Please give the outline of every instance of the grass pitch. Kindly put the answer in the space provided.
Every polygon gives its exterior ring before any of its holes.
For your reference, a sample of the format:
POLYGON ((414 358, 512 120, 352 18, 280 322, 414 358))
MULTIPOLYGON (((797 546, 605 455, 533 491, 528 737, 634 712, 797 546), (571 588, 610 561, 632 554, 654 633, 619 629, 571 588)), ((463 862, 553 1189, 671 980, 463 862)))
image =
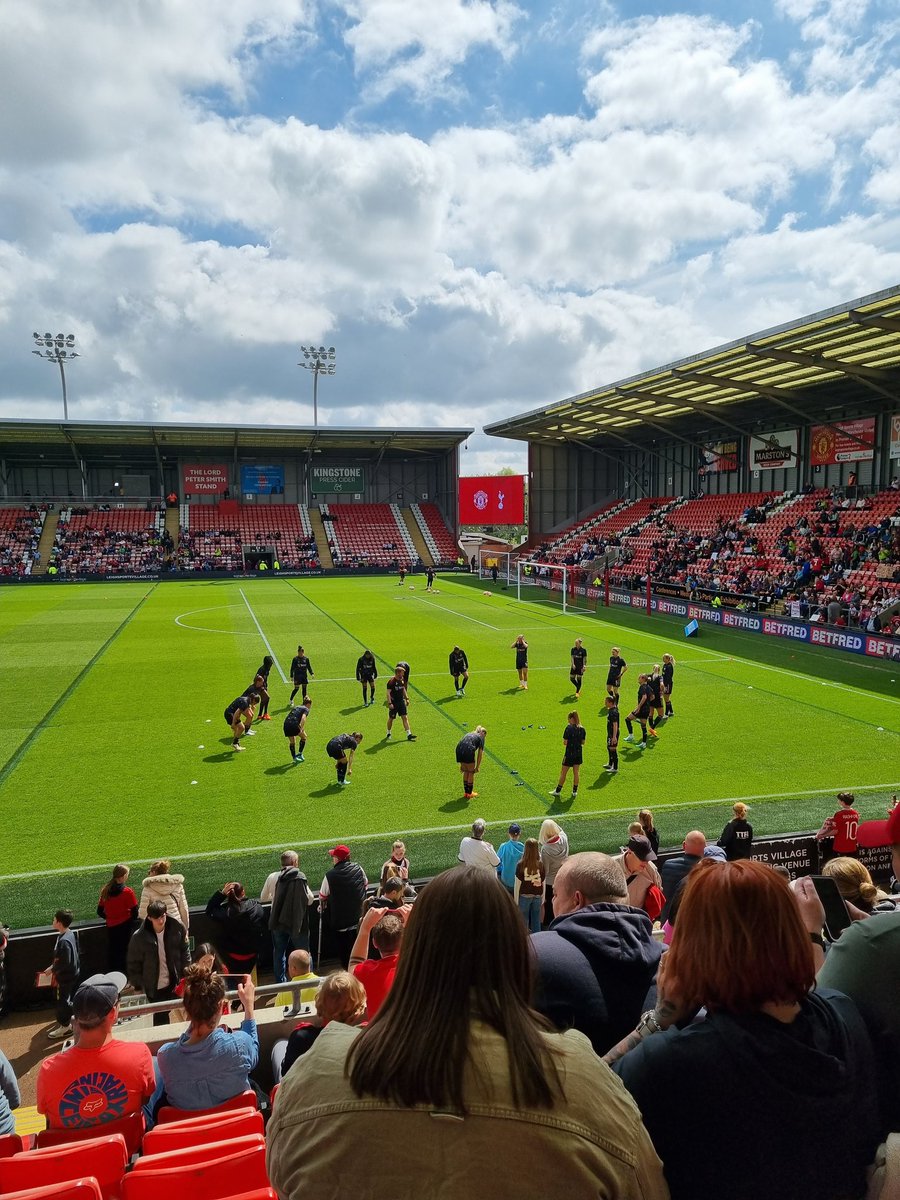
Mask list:
POLYGON ((735 798, 747 799, 758 834, 818 826, 840 788, 855 789, 863 819, 882 815, 889 794, 900 786, 900 691, 896 665, 728 630, 703 628, 699 641, 684 642, 679 622, 615 609, 563 615, 540 593, 526 601, 470 578, 443 577, 432 595, 419 577, 401 589, 394 577, 7 587, 0 594, 0 665, 8 715, 0 730, 0 795, 4 816, 0 884, 0 918, 18 927, 47 923, 58 905, 73 907, 77 918, 92 917, 98 891, 115 861, 131 862, 138 883, 149 860, 166 855, 184 875, 191 903, 202 903, 223 881, 240 877, 251 892, 259 888, 284 845, 297 846, 313 886, 330 864, 326 849, 345 840, 373 878, 398 834, 406 839, 415 874, 426 874, 454 862, 460 834, 476 815, 493 824, 495 843, 513 818, 532 836, 548 813, 564 824, 574 849, 618 847, 633 813, 644 804, 655 809, 664 844, 675 844, 694 825, 718 836, 735 798), (673 700, 676 713, 645 752, 622 744, 617 777, 605 773, 605 719, 600 716, 610 645, 619 644, 630 668, 623 691, 623 718, 634 699, 637 674, 671 650, 677 662, 673 700), (581 635, 590 655, 579 710, 588 735, 578 799, 551 797, 562 755, 562 731, 574 700, 568 676, 569 647, 581 635), (304 644, 316 671, 305 764, 292 764, 281 728, 291 686, 283 680, 298 642, 304 644), (242 755, 233 753, 222 709, 246 688, 266 652, 273 653, 271 722, 258 724, 242 755), (410 723, 419 740, 408 744, 397 720, 392 741, 385 741, 384 685, 400 658, 412 664, 410 723), (490 731, 476 801, 465 803, 453 751, 459 737, 478 723, 490 731), (350 788, 340 789, 324 747, 330 736, 356 729, 364 733, 350 788), (371 648, 379 665, 377 704, 364 710, 354 664, 364 648, 371 648), (468 651, 471 677, 465 700, 456 698, 446 659, 454 643, 468 651), (519 691, 510 644, 520 632, 529 640, 530 690, 519 691))

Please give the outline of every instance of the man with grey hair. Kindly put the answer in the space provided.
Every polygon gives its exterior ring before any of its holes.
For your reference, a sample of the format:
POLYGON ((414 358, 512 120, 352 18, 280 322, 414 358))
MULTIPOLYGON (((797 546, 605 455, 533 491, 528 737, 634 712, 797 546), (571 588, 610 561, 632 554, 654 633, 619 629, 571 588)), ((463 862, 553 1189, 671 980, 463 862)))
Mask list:
POLYGON ((461 839, 458 858, 464 865, 475 866, 495 872, 500 860, 491 843, 484 840, 485 824, 484 819, 478 818, 473 823, 471 836, 466 836, 461 839))
POLYGON ((309 917, 309 907, 314 898, 305 875, 299 869, 299 854, 294 850, 284 850, 281 855, 281 871, 270 873, 263 887, 260 897, 262 903, 271 903, 269 922, 273 945, 273 964, 276 982, 284 982, 287 978, 287 958, 293 949, 310 950, 309 917))
POLYGON ((111 1036, 118 1014, 119 996, 127 981, 121 973, 91 976, 78 987, 73 1000, 73 1020, 78 1034, 74 1046, 43 1060, 37 1080, 37 1109, 46 1116, 49 1129, 79 1130, 96 1126, 101 1134, 103 1125, 138 1111, 152 1097, 156 1085, 152 1055, 146 1043, 120 1041, 111 1036))
POLYGON ((636 1026, 656 974, 662 948, 652 937, 652 925, 645 911, 629 906, 625 876, 621 864, 602 852, 585 852, 571 855, 560 868, 554 884, 553 919, 547 931, 531 935, 530 942, 536 962, 535 1007, 561 1029, 573 1027, 584 1033, 600 1056, 636 1026))

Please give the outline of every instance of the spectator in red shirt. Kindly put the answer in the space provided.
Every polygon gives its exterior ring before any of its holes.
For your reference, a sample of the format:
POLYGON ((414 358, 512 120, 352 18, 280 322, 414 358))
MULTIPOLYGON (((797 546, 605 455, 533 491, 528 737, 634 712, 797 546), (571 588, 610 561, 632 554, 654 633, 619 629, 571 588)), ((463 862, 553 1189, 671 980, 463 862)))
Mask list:
POLYGON ((832 816, 827 819, 815 836, 820 842, 831 843, 830 848, 823 846, 823 858, 838 855, 858 857, 857 835, 859 822, 859 814, 855 808, 855 796, 849 792, 841 792, 836 796, 842 807, 832 816))
POLYGON ((365 986, 367 1001, 367 1019, 372 1020, 393 984, 397 969, 404 928, 404 918, 396 911, 371 909, 364 920, 350 959, 351 973, 365 986), (365 959, 370 929, 372 941, 381 958, 376 959, 365 959))
POLYGON ((115 865, 110 879, 101 890, 96 914, 105 921, 107 929, 108 949, 108 970, 125 974, 128 943, 137 923, 138 901, 135 893, 127 884, 130 868, 122 863, 115 865))

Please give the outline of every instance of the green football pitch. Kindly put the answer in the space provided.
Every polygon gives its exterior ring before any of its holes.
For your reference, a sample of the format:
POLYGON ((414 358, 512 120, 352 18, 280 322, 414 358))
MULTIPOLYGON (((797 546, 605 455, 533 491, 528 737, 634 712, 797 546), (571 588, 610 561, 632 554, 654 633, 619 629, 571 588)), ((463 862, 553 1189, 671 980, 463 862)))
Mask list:
POLYGON ((345 841, 374 878, 396 835, 406 839, 415 875, 426 875, 455 861, 459 837, 477 815, 486 819, 495 843, 513 818, 532 836, 548 814, 560 820, 574 848, 616 848, 638 807, 653 807, 664 844, 677 844, 692 826, 718 836, 735 799, 746 799, 758 834, 816 827, 832 809, 836 790, 853 789, 864 818, 880 816, 900 777, 900 690, 896 665, 731 631, 703 628, 699 641, 684 642, 678 622, 615 609, 563 615, 541 592, 526 601, 467 577, 445 577, 426 595, 421 577, 401 588, 394 577, 5 587, 0 594, 0 663, 7 715, 0 729, 0 798, 3 813, 0 918, 19 927, 47 923, 60 904, 87 919, 113 862, 128 861, 138 881, 148 861, 165 855, 184 876, 190 901, 201 904, 227 878, 257 891, 284 846, 296 846, 314 886, 330 863, 326 849, 345 841), (676 713, 645 752, 622 744, 619 775, 607 776, 602 704, 609 647, 617 643, 629 664, 622 709, 633 700, 637 673, 671 650, 677 662, 673 700, 676 713), (569 647, 581 635, 590 655, 579 710, 588 734, 579 796, 553 798, 567 713, 575 705, 568 675, 569 647), (298 642, 304 644, 315 668, 306 762, 292 764, 281 728, 290 689, 284 678, 298 642), (273 654, 271 722, 258 724, 243 753, 233 754, 222 709, 248 685, 265 652, 273 654), (384 682, 400 658, 412 664, 410 720, 418 741, 407 743, 398 720, 385 741, 384 682), (478 723, 489 729, 477 800, 465 803, 453 752, 458 739, 478 723), (324 746, 332 735, 359 729, 364 735, 349 788, 340 789, 324 746), (364 647, 375 653, 379 671, 377 705, 364 709, 353 672, 364 647), (455 697, 447 657, 455 643, 467 650, 472 674, 465 699, 455 697), (511 643, 520 632, 529 640, 530 690, 519 691, 511 643))

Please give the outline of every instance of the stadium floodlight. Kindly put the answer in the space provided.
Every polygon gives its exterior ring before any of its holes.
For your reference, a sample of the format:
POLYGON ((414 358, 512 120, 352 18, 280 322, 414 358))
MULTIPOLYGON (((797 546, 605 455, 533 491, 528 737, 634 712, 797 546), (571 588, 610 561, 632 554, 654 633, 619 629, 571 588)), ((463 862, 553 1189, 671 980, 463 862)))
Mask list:
POLYGON ((336 369, 336 352, 335 347, 329 347, 309 345, 301 345, 300 349, 303 355, 303 361, 297 364, 303 368, 309 370, 313 373, 313 392, 314 428, 318 428, 317 399, 317 391, 318 379, 321 374, 334 376, 336 369))
POLYGON ((64 420, 68 421, 67 396, 67 390, 65 372, 65 365, 80 356, 75 347, 75 335, 59 333, 55 336, 48 332, 43 334, 33 332, 34 348, 31 352, 46 361, 54 363, 58 366, 60 372, 64 413, 64 420))

